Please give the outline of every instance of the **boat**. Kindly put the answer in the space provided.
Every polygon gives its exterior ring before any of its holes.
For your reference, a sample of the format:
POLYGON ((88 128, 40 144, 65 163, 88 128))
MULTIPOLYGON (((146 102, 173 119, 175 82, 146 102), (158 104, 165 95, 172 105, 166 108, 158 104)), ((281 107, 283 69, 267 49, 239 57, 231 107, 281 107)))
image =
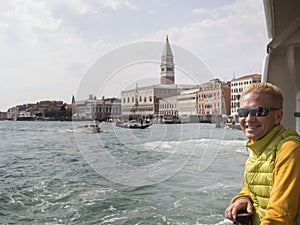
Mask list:
POLYGON ((117 127, 133 129, 143 129, 147 128, 153 124, 151 123, 145 123, 134 120, 130 120, 132 121, 126 121, 128 122, 122 121, 117 121, 116 124, 117 127))
POLYGON ((241 128, 239 124, 237 123, 238 124, 230 123, 226 123, 224 126, 225 129, 234 129, 241 130, 241 128))
POLYGON ((300 55, 300 9, 300 0, 264 0, 264 6, 267 28, 268 34, 270 41, 267 45, 267 53, 264 64, 262 82, 269 82, 278 86, 283 92, 285 99, 283 107, 284 113, 282 124, 286 127, 294 128, 300 134, 300 55))
POLYGON ((85 131, 93 133, 100 133, 101 128, 100 127, 97 121, 96 122, 88 124, 78 126, 79 129, 83 129, 85 131))
POLYGON ((162 120, 163 123, 168 124, 181 123, 180 119, 178 117, 171 115, 164 115, 163 119, 162 120))

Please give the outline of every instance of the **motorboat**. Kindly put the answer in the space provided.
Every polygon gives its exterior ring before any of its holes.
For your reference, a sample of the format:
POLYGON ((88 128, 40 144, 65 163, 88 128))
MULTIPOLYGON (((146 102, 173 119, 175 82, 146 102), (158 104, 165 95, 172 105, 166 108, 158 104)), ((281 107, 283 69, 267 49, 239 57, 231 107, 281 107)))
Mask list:
POLYGON ((94 123, 86 124, 78 126, 79 129, 83 129, 88 132, 95 133, 100 133, 101 128, 100 127, 98 122, 96 120, 94 123))

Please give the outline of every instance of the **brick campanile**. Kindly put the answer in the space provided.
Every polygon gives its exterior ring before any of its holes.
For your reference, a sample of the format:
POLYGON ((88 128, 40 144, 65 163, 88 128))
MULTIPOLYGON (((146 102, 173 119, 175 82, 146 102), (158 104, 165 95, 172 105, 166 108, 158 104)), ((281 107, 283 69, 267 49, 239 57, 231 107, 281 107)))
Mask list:
POLYGON ((174 84, 175 82, 175 65, 173 61, 174 59, 170 46, 168 38, 168 36, 166 36, 166 41, 161 58, 161 66, 160 64, 161 71, 160 69, 161 78, 160 83, 166 85, 174 84))

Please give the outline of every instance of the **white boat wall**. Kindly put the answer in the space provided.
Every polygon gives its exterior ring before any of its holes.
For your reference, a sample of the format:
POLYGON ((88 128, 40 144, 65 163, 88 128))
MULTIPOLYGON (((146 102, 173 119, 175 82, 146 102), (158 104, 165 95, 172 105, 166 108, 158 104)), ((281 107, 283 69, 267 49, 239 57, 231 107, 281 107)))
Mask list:
POLYGON ((269 82, 275 84, 280 87, 284 94, 285 101, 283 106, 284 114, 282 124, 287 127, 294 128, 300 134, 300 55, 300 0, 264 0, 264 7, 266 19, 268 35, 271 40, 267 46, 267 56, 264 63, 262 82, 269 82))

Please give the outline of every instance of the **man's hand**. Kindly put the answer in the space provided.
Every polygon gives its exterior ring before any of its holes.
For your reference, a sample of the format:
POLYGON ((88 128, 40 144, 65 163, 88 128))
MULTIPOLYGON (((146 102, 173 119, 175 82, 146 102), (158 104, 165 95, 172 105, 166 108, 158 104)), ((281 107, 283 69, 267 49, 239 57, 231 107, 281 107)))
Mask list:
POLYGON ((238 199, 228 207, 225 211, 225 216, 228 220, 229 219, 233 221, 236 221, 236 219, 238 211, 243 210, 247 211, 247 213, 252 214, 253 214, 252 207, 253 209, 253 207, 252 203, 250 199, 245 197, 243 197, 238 199))

